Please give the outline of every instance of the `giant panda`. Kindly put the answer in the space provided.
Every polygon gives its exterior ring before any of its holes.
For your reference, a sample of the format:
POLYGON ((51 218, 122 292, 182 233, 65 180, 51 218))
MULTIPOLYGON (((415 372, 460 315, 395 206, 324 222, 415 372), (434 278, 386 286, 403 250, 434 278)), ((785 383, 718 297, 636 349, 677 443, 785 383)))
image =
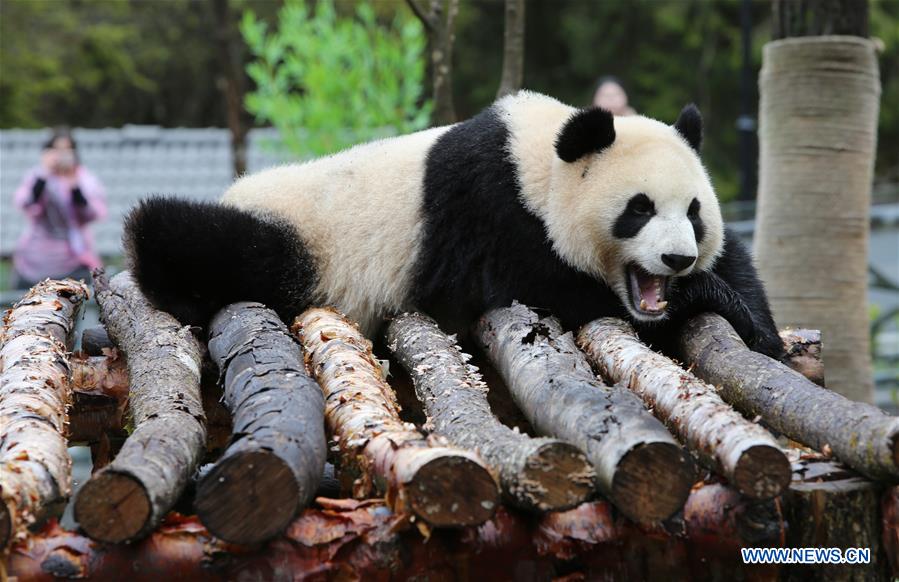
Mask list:
POLYGON ((204 326, 218 309, 233 301, 254 300, 269 305, 287 322, 309 305, 334 305, 359 323, 364 332, 374 336, 386 316, 415 308, 434 316, 447 331, 464 332, 488 309, 516 301, 553 313, 569 330, 600 316, 627 317, 649 343, 671 353, 679 324, 699 311, 715 311, 727 318, 751 348, 774 357, 782 356, 782 346, 762 287, 749 256, 736 237, 725 229, 716 195, 699 156, 702 133, 701 114, 692 104, 684 108, 673 126, 642 116, 615 117, 600 108, 578 109, 534 92, 523 91, 504 97, 468 121, 364 144, 318 160, 275 167, 237 179, 218 204, 155 196, 144 201, 126 218, 124 241, 129 267, 149 301, 186 324, 204 326))

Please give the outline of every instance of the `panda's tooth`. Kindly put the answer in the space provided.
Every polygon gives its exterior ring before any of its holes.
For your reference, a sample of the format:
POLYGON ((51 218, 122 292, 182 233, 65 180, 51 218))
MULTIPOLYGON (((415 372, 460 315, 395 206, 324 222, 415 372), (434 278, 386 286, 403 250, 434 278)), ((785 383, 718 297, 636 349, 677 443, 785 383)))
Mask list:
POLYGON ((657 303, 657 307, 660 311, 666 308, 668 303, 667 301, 661 301, 657 303))
POLYGON ((645 300, 646 299, 641 299, 640 304, 640 309, 642 310, 646 310, 647 308, 647 304, 645 300))

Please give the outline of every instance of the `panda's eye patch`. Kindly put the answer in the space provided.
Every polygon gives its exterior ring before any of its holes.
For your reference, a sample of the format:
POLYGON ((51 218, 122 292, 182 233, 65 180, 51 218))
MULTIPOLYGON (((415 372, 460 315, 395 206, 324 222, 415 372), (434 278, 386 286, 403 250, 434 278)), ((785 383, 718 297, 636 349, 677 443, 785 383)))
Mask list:
POLYGON ((700 203, 697 198, 693 198, 688 208, 687 214, 690 219, 698 218, 700 209, 700 203))
POLYGON ((641 193, 633 196, 628 202, 625 208, 615 221, 613 228, 613 235, 618 238, 623 239, 635 237, 640 231, 652 218, 656 214, 654 204, 646 194, 641 193))
POLYGON ((641 193, 632 197, 627 204, 627 211, 633 215, 642 216, 653 216, 655 213, 655 209, 654 204, 647 195, 641 193))

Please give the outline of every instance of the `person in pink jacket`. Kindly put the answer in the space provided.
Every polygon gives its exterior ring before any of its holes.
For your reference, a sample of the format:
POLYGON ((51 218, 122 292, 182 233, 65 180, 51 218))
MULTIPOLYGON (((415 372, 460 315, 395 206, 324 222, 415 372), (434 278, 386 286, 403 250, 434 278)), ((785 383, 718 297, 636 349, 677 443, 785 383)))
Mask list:
POLYGON ((70 277, 90 282, 90 270, 101 265, 88 224, 105 217, 107 211, 104 187, 97 177, 79 163, 75 142, 67 130, 56 130, 44 146, 40 165, 28 171, 14 196, 15 205, 25 213, 28 223, 14 250, 13 259, 14 272, 13 283, 17 289, 28 288, 46 278, 61 278, 70 277))

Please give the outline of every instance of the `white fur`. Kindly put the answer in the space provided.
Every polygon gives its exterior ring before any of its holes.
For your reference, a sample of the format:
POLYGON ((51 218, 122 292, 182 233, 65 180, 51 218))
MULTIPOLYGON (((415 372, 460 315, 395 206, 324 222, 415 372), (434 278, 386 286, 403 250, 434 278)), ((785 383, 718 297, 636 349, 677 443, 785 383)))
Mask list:
POLYGON ((314 299, 321 304, 334 305, 359 323, 365 333, 371 333, 380 318, 389 311, 406 308, 414 263, 421 243, 421 204, 426 155, 432 144, 449 127, 442 127, 361 145, 322 159, 271 168, 239 179, 224 195, 223 202, 242 208, 274 211, 294 224, 317 263, 320 277, 314 299))
POLYGON ((533 93, 523 92, 502 100, 497 104, 514 133, 509 152, 518 169, 523 203, 544 221, 556 252, 571 266, 605 280, 616 292, 635 318, 646 318, 633 309, 628 298, 624 266, 634 262, 652 274, 671 276, 673 271, 661 262, 661 254, 679 254, 699 257, 693 267, 679 274, 711 268, 723 247, 723 224, 717 199, 707 174, 696 153, 673 127, 642 116, 615 117, 616 140, 599 154, 589 154, 570 164, 556 157, 554 143, 557 135, 575 109, 550 98, 533 93), (629 199, 637 193, 644 193, 654 202, 657 213, 635 238, 620 240, 612 235, 614 222, 624 210, 629 199), (697 246, 687 210, 694 196, 701 204, 700 214, 705 228, 704 240, 697 246))

